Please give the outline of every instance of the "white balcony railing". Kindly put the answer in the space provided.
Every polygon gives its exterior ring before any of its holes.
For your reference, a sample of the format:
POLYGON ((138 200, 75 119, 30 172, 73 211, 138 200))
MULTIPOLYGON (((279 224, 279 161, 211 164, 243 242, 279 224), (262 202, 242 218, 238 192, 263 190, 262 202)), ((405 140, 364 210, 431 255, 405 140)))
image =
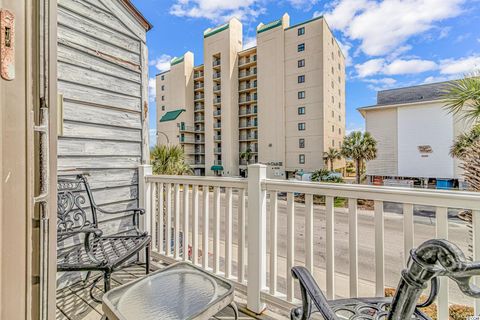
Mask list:
MULTIPOLYGON (((168 263, 182 260, 194 263, 234 282, 236 289, 247 295, 247 308, 258 313, 262 311, 266 302, 287 308, 299 303, 299 292, 295 291, 295 283, 290 271, 294 265, 305 265, 314 275, 329 299, 337 297, 383 296, 385 287, 396 286, 411 248, 429 238, 468 239, 466 224, 449 221, 448 212, 454 209, 467 209, 473 212, 473 241, 466 243, 457 243, 466 253, 471 245, 474 260, 480 260, 480 193, 342 184, 319 183, 266 179, 266 165, 249 165, 248 179, 211 177, 143 175, 140 182, 140 204, 145 205, 147 211, 143 226, 152 233, 152 256, 168 263), (434 216, 422 219, 413 213, 430 207, 434 216), (357 206, 361 198, 372 202, 372 208, 367 210, 357 206), (341 199, 349 203, 345 208, 338 208, 336 202, 341 199), (393 203, 403 214, 391 213, 389 208, 393 203), (456 231, 449 234, 449 227, 456 231)), ((460 295, 449 289, 448 279, 441 279, 440 290, 437 301, 438 319, 448 319, 449 303, 458 301, 460 295)), ((475 315, 480 311, 480 301, 467 299, 475 308, 475 315)))

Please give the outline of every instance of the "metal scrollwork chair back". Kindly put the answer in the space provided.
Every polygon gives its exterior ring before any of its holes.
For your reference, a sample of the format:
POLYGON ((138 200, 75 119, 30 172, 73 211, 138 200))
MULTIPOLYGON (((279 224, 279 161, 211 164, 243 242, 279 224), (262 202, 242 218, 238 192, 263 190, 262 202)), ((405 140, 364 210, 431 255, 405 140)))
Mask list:
POLYGON ((103 273, 93 281, 90 294, 95 301, 101 301, 92 295, 93 289, 96 283, 103 278, 105 292, 110 289, 110 277, 113 272, 135 261, 135 257, 139 254, 141 250, 145 249, 146 270, 147 274, 149 270, 150 244, 152 238, 145 232, 141 232, 139 228, 139 216, 145 213, 144 209, 133 208, 116 211, 108 211, 98 206, 95 201, 86 176, 81 174, 73 178, 59 177, 57 187, 57 247, 57 271, 88 271, 87 279, 92 271, 99 271, 103 273), (127 234, 113 235, 104 235, 98 225, 98 213, 105 215, 122 215, 124 219, 132 218, 132 232, 127 234))
POLYGON ((386 319, 390 320, 419 319, 431 320, 419 308, 427 307, 433 303, 438 293, 439 283, 439 277, 446 276, 456 282, 462 292, 471 297, 480 298, 480 289, 472 283, 472 277, 480 275, 480 262, 468 262, 463 253, 457 246, 447 240, 433 239, 425 242, 416 249, 412 249, 407 266, 402 272, 400 281, 393 299, 381 297, 375 298, 358 298, 334 300, 328 301, 308 270, 303 267, 292 267, 292 276, 299 280, 302 297, 302 306, 293 309, 291 313, 291 320, 308 320, 313 312, 319 312, 326 320, 349 319, 386 319), (419 299, 423 291, 428 288, 428 283, 431 283, 429 296, 425 302, 418 304, 419 299))

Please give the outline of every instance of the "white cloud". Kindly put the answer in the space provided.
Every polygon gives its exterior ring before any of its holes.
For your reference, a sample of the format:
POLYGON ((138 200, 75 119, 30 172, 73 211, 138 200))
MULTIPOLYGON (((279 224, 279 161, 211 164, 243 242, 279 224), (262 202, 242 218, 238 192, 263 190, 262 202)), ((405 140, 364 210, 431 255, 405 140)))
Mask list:
POLYGON ((355 68, 359 77, 363 78, 374 75, 379 73, 383 70, 385 62, 385 60, 383 59, 372 59, 367 61, 362 64, 359 64, 355 65, 355 68))
POLYGON ((319 2, 319 0, 288 0, 288 1, 294 8, 298 9, 302 9, 306 11, 309 11, 312 7, 313 6, 319 2))
POLYGON ((156 68, 159 72, 163 72, 169 70, 170 68, 170 62, 172 59, 171 55, 163 54, 161 56, 153 60, 149 63, 151 66, 155 66, 156 68))
POLYGON ((217 22, 222 22, 227 21, 231 18, 235 17, 241 20, 244 20, 257 17, 261 14, 265 12, 265 8, 261 5, 263 1, 259 0, 180 0, 176 0, 176 2, 170 9, 170 14, 180 17, 203 18, 217 22))
POLYGON ((458 76, 454 75, 450 75, 448 76, 430 76, 426 78, 423 82, 425 84, 440 82, 443 82, 451 80, 458 79, 458 76))
POLYGON ((440 61, 440 73, 444 75, 457 75, 461 76, 462 75, 471 73, 480 68, 480 55, 472 55, 472 56, 460 58, 461 59, 446 59, 440 61))
POLYGON ((243 43, 243 49, 246 49, 254 47, 257 45, 257 39, 255 34, 254 36, 250 37, 246 37, 243 43))
POLYGON ((383 73, 390 75, 396 75, 415 74, 434 70, 438 67, 435 62, 427 60, 414 59, 410 60, 404 60, 398 59, 385 66, 383 73))
POLYGON ((411 37, 422 33, 434 27, 437 22, 457 16, 461 13, 461 6, 466 0, 385 0, 381 1, 367 0, 338 0, 328 7, 325 13, 326 20, 333 29, 341 30, 348 39, 360 41, 360 49, 368 55, 376 56, 388 54, 400 47, 411 37))
POLYGON ((352 47, 350 43, 344 43, 340 41, 337 38, 337 42, 342 52, 345 57, 345 62, 347 67, 352 65, 353 63, 352 59, 349 52, 352 47))
POLYGON ((365 82, 369 83, 368 88, 373 89, 371 90, 379 91, 389 89, 395 87, 397 80, 392 78, 381 78, 377 79, 364 79, 365 82))
POLYGON ((438 39, 442 39, 446 38, 449 34, 451 30, 451 27, 443 27, 445 28, 441 28, 438 39))
POLYGON ((365 78, 370 76, 379 74, 392 75, 398 75, 415 74, 422 73, 428 71, 436 70, 438 67, 436 63, 432 61, 427 60, 415 59, 406 60, 400 59, 396 59, 389 63, 384 59, 378 58, 380 59, 372 59, 367 61, 362 64, 355 65, 358 77, 365 78))
POLYGON ((149 101, 153 102, 154 100, 155 102, 156 94, 156 79, 154 78, 149 78, 148 84, 149 92, 149 101))

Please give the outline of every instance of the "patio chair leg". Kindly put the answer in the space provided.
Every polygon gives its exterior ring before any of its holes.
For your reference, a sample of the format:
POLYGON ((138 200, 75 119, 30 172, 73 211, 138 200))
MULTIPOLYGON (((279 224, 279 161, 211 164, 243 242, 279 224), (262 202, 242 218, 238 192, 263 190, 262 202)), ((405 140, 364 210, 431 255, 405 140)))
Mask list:
POLYGON ((84 280, 83 281, 84 285, 86 285, 88 281, 89 277, 90 279, 91 271, 88 271, 84 280))
POLYGON ((146 274, 148 275, 150 272, 150 245, 147 245, 145 250, 146 250, 145 254, 146 262, 146 274))
POLYGON ((102 303, 102 301, 94 296, 93 291, 96 286, 96 285, 102 277, 102 275, 99 275, 93 282, 90 288, 89 293, 92 300, 98 303, 102 303))
POLYGON ((111 273, 107 272, 105 272, 104 275, 104 291, 105 293, 109 291, 111 287, 110 282, 111 277, 111 273))
POLYGON ((228 306, 233 310, 234 314, 234 319, 237 320, 238 320, 239 316, 238 310, 237 306, 235 302, 233 302, 228 306))

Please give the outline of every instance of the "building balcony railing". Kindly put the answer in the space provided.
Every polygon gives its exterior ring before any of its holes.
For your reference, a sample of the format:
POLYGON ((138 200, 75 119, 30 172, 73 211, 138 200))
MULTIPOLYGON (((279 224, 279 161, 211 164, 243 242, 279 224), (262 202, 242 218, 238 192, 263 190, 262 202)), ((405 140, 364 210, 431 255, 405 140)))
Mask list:
POLYGON ((204 77, 204 72, 195 72, 194 75, 194 79, 196 79, 204 77))
POLYGON ((214 73, 213 74, 213 79, 219 79, 221 77, 221 73, 220 72, 216 72, 214 73))
POLYGON ((242 91, 251 89, 255 89, 257 88, 257 84, 255 83, 251 83, 247 84, 241 85, 239 87, 239 91, 242 91))
POLYGON ((247 121, 249 122, 241 123, 240 122, 239 128, 243 128, 241 129, 248 128, 253 128, 258 126, 258 121, 247 121))
POLYGON ((203 144, 205 141, 205 139, 203 138, 196 138, 195 140, 195 144, 203 144))
POLYGON ((198 148, 194 150, 194 153, 198 155, 201 155, 205 154, 205 149, 198 149, 198 148))
POLYGON ((204 94, 196 94, 194 97, 194 99, 195 101, 204 99, 204 94))
POLYGON ((194 110, 196 111, 200 111, 204 110, 204 106, 203 103, 199 103, 195 104, 194 110))
POLYGON ((253 63, 257 61, 256 55, 252 56, 248 57, 250 58, 245 58, 240 60, 239 65, 240 67, 253 63))
POLYGON ((251 108, 247 109, 240 109, 239 111, 239 115, 244 116, 254 115, 257 114, 257 108, 251 108))
POLYGON ((217 60, 213 60, 212 65, 214 67, 220 66, 221 64, 221 60, 219 59, 215 59, 217 60))
MULTIPOLYGON (((376 296, 383 296, 386 288, 396 286, 401 276, 400 271, 408 259, 410 250, 421 240, 431 238, 443 238, 456 239, 465 252, 470 247, 474 260, 479 260, 480 243, 477 236, 480 232, 480 194, 471 192, 296 181, 266 179, 267 166, 251 164, 248 168, 248 179, 232 178, 146 175, 139 177, 140 190, 145 190, 139 205, 147 209, 141 227, 152 234, 152 258, 169 263, 181 260, 189 261, 234 283, 247 293, 247 308, 260 314, 265 303, 281 307, 286 311, 294 305, 298 305, 295 280, 290 273, 293 265, 303 265, 316 276, 322 275, 327 282, 320 282, 328 300, 338 296, 345 298, 356 298, 360 292, 376 292, 376 296), (455 233, 448 232, 452 226, 449 212, 472 211, 473 224, 455 223, 455 233), (225 208, 226 219, 209 219, 210 223, 198 223, 206 212, 214 213, 208 208, 225 208), (181 203, 187 198, 185 191, 192 200, 187 207, 191 215, 179 210, 173 210, 171 203, 181 203), (458 233, 468 234, 469 227, 474 237, 470 240, 459 240, 458 233), (417 214, 426 208, 430 211, 433 219, 417 214), (192 233, 181 232, 191 224, 192 233), (157 196, 156 190, 162 190, 162 198, 157 196), (359 198, 365 205, 359 210, 359 198), (163 226, 172 231, 165 234, 163 226), (205 236, 208 241, 196 241, 205 236), (218 199, 210 195, 220 193, 218 199), (182 246, 191 250, 181 250, 182 246)), ((436 308, 440 319, 448 319, 449 305, 459 298, 457 291, 450 291, 447 280, 440 285, 436 308)), ((478 314, 480 300, 465 298, 466 303, 474 305, 478 314)))
POLYGON ((194 118, 195 122, 204 122, 204 117, 196 117, 194 118))
POLYGON ((186 124, 182 122, 183 123, 181 123, 179 128, 181 132, 193 132, 197 131, 196 128, 197 127, 191 126, 184 125, 186 124))
POLYGON ((215 128, 213 129, 220 129, 221 127, 221 123, 219 122, 215 123, 214 123, 213 127, 215 128))
POLYGON ((219 159, 215 160, 214 159, 214 164, 217 165, 222 165, 222 160, 217 160, 219 159))
POLYGON ((221 90, 221 86, 222 85, 218 84, 214 86, 213 89, 214 92, 217 92, 221 90))
POLYGON ((257 95, 250 95, 248 96, 241 97, 240 96, 239 101, 240 104, 244 103, 248 103, 257 101, 257 95))
POLYGON ((194 86, 195 91, 196 90, 199 89, 203 89, 204 87, 204 83, 202 82, 198 82, 200 83, 196 83, 194 86))
POLYGON ((222 150, 221 146, 220 148, 216 147, 218 148, 214 148, 214 153, 217 154, 221 154, 222 150))
POLYGON ((254 70, 245 71, 241 71, 239 74, 239 79, 245 78, 247 77, 256 76, 257 72, 257 70, 253 69, 254 70))
POLYGON ((196 133, 200 133, 204 132, 204 127, 200 126, 195 126, 194 130, 196 133))
POLYGON ((221 139, 221 135, 214 135, 214 141, 221 141, 222 137, 221 139))
POLYGON ((181 136, 179 138, 180 143, 183 144, 193 144, 197 141, 192 137, 189 137, 181 136))
POLYGON ((220 104, 221 102, 221 97, 216 97, 218 98, 214 98, 213 101, 214 104, 220 104))
POLYGON ((213 112, 213 116, 215 117, 217 117, 221 116, 221 110, 216 110, 213 112))

